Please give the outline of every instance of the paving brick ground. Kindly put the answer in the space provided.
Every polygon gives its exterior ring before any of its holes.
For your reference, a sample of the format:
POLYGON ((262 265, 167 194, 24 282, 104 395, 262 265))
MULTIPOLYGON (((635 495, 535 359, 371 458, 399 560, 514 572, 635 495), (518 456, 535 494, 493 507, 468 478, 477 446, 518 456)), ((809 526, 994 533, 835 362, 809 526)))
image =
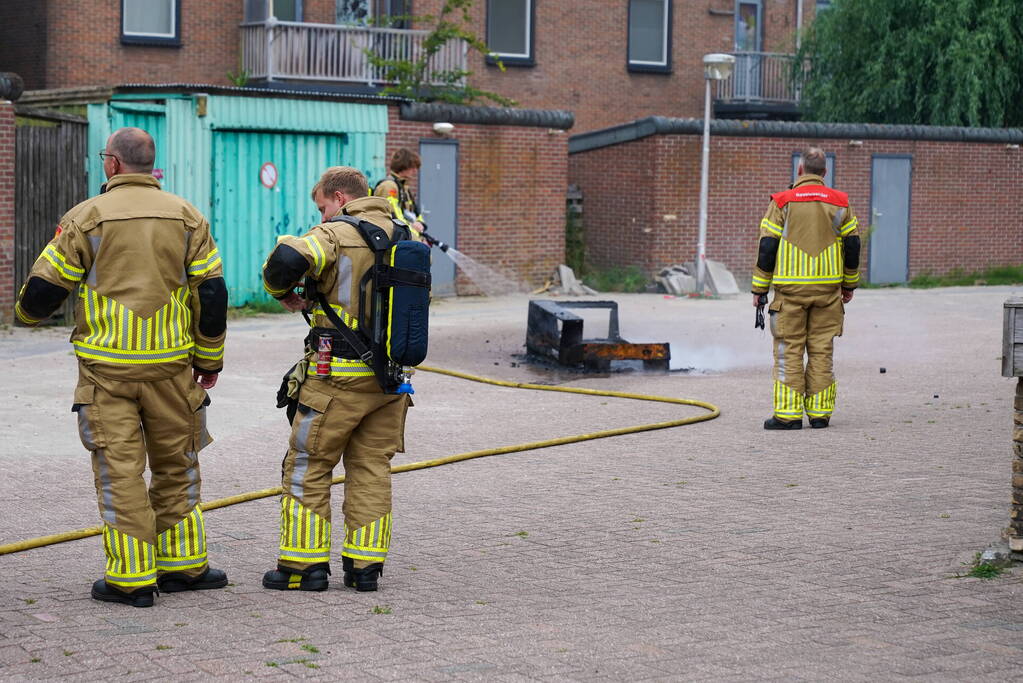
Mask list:
MULTIPOLYGON (((1023 570, 991 580, 953 577, 1007 525, 1013 382, 999 377, 1001 306, 1009 288, 974 289, 861 291, 848 309, 846 336, 838 342, 839 407, 830 430, 765 434, 760 423, 769 413, 769 340, 753 329, 748 301, 687 301, 651 295, 621 296, 623 335, 632 340, 672 341, 676 362, 700 371, 662 375, 627 373, 587 377, 520 366, 527 298, 436 300, 430 363, 501 378, 697 398, 720 405, 721 418, 691 426, 484 459, 395 476, 395 543, 379 593, 359 595, 334 581, 327 593, 284 594, 262 590, 259 577, 274 564, 278 513, 271 498, 208 513, 211 557, 233 580, 227 590, 161 596, 150 610, 96 603, 87 594, 103 566, 96 537, 0 558, 0 677, 7 679, 122 680, 293 677, 356 680, 901 680, 1004 680, 1017 677, 1023 661, 1023 570)), ((8 402, 0 415, 4 477, 0 543, 98 523, 89 466, 69 411, 76 370, 63 330, 0 330, 0 366, 8 402)), ((697 413, 693 408, 498 388, 421 372, 401 462, 697 413)), ((296 354, 302 320, 284 315, 231 321, 226 372, 214 392, 209 425, 217 441, 201 455, 206 500, 276 485, 288 429, 272 402, 278 379, 296 354)))

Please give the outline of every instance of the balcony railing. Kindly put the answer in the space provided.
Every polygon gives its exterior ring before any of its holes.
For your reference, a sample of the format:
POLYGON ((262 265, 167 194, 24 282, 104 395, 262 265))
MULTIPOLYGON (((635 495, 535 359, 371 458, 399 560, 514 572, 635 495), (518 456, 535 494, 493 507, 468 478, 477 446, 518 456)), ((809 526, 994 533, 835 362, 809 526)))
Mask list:
MULTIPOLYGON (((367 52, 386 59, 416 60, 423 54, 423 43, 428 31, 307 23, 270 21, 241 24, 242 66, 249 78, 260 80, 296 80, 355 83, 369 85, 388 84, 383 70, 372 65, 367 57, 367 52)), ((466 69, 467 47, 463 40, 452 40, 445 44, 430 60, 428 74, 466 69)), ((439 79, 430 83, 441 84, 439 79)))
POLYGON ((798 104, 800 97, 798 84, 793 77, 793 72, 796 56, 791 54, 754 52, 734 52, 735 62, 731 77, 717 82, 716 100, 728 103, 753 103, 798 104))

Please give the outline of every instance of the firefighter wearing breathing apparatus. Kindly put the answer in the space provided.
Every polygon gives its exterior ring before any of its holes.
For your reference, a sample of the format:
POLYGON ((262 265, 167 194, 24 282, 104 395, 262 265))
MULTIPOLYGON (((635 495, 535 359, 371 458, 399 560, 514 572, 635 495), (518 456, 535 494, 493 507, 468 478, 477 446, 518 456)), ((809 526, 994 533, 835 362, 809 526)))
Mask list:
POLYGON ((78 290, 72 341, 79 365, 79 379, 73 398, 82 444, 91 452, 106 556, 106 575, 92 586, 92 598, 140 607, 152 606, 157 586, 163 592, 220 588, 228 584, 225 572, 208 567, 203 515, 201 511, 198 452, 212 440, 206 430, 207 389, 213 387, 223 364, 228 297, 218 251, 205 218, 188 202, 163 190, 151 174, 155 148, 149 133, 136 128, 123 128, 112 133, 102 154, 107 182, 102 193, 77 205, 61 218, 56 235, 36 261, 15 305, 20 322, 33 325, 55 313, 70 292, 78 290), (152 473, 148 488, 143 477, 147 459, 152 473))
POLYGON ((804 411, 812 428, 827 428, 834 409, 837 387, 833 371, 833 341, 843 332, 844 305, 850 301, 859 282, 860 243, 857 220, 850 207, 847 195, 825 186, 826 156, 821 149, 812 146, 803 153, 796 182, 789 189, 772 195, 768 210, 760 225, 759 253, 752 280, 753 306, 773 287, 775 297, 768 307, 774 350, 773 416, 763 423, 768 430, 801 429, 804 411))
POLYGON ((421 160, 418 154, 406 148, 399 148, 392 156, 390 163, 390 172, 386 178, 378 183, 374 189, 373 196, 385 198, 390 205, 393 217, 402 221, 407 221, 416 233, 422 233, 425 229, 425 223, 414 192, 411 186, 421 166, 421 160))
POLYGON ((410 240, 409 227, 393 220, 388 201, 368 195, 366 178, 351 167, 331 167, 323 175, 311 193, 324 221, 301 237, 283 236, 263 266, 264 288, 290 311, 310 309, 312 330, 306 340, 306 355, 285 379, 281 408, 290 394, 295 409, 288 451, 283 464, 281 527, 278 567, 264 575, 263 586, 272 589, 327 590, 330 571, 331 535, 331 480, 334 467, 341 461, 345 471, 343 563, 345 585, 361 591, 375 591, 389 549, 392 525, 390 461, 395 452, 403 452, 405 415, 411 404, 406 365, 417 365, 425 356, 429 276, 429 246, 410 240), (416 346, 419 354, 402 355, 401 344, 416 346), (411 331, 399 340, 398 329, 411 331), (294 289, 304 285, 303 297, 294 289))

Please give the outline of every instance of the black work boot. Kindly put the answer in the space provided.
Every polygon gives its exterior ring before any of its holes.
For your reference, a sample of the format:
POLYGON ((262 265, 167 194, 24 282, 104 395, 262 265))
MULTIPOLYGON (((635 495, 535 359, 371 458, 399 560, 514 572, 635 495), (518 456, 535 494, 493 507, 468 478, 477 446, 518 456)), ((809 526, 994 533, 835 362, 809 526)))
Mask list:
POLYGON ((764 422, 764 430, 797 430, 802 429, 802 419, 787 421, 789 420, 781 420, 774 416, 773 416, 764 422))
POLYGON ((193 577, 180 572, 169 572, 159 575, 157 579, 157 584, 161 592, 171 593, 192 590, 218 589, 227 586, 228 580, 224 571, 207 567, 203 574, 193 577))
POLYGON ((816 417, 809 420, 810 427, 816 429, 821 429, 829 427, 829 418, 823 417, 816 417))
POLYGON ((136 607, 151 607, 154 603, 154 595, 157 591, 156 586, 146 586, 129 593, 124 592, 109 584, 102 578, 94 582, 91 591, 92 598, 102 601, 126 604, 136 607))
POLYGON ((342 555, 342 560, 344 571, 343 583, 347 587, 353 587, 360 592, 365 592, 376 591, 378 588, 378 578, 383 572, 383 563, 375 563, 363 568, 355 568, 353 559, 342 555))
POLYGON ((303 570, 299 570, 280 566, 275 570, 268 571, 264 575, 262 583, 264 588, 278 590, 324 591, 328 589, 330 570, 329 563, 320 563, 303 570))

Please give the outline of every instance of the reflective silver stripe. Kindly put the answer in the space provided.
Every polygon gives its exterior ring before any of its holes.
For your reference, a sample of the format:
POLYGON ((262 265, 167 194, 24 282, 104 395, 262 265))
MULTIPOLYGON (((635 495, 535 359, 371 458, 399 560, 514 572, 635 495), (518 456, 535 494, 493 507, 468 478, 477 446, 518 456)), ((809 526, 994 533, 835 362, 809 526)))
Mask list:
POLYGON ((339 305, 345 307, 349 306, 351 295, 352 261, 348 256, 342 254, 338 259, 338 286, 337 297, 339 305))
POLYGON ((152 583, 156 577, 156 571, 155 569, 138 576, 125 577, 108 572, 105 579, 109 582, 117 584, 141 584, 152 583))
POLYGON ((308 454, 306 450, 309 433, 313 420, 321 414, 311 408, 308 412, 302 416, 296 435, 296 453, 294 461, 290 492, 296 500, 301 500, 304 494, 303 480, 308 468, 308 454))
POLYGON ((186 470, 189 481, 189 485, 187 489, 188 503, 192 509, 199 503, 199 476, 195 464, 197 460, 197 454, 194 452, 187 452, 186 455, 193 463, 186 470))
POLYGON ((189 348, 185 347, 180 349, 160 352, 140 351, 132 351, 109 348, 102 348, 98 349, 91 346, 87 346, 79 342, 75 342, 76 351, 85 354, 110 358, 138 360, 163 359, 175 359, 189 355, 189 348))
POLYGON ((95 288, 97 280, 97 272, 96 263, 101 241, 101 236, 89 234, 88 239, 90 243, 93 255, 93 262, 86 279, 86 285, 95 288))
POLYGON ((832 225, 834 231, 836 235, 840 235, 842 225, 846 211, 847 209, 843 208, 836 212, 833 218, 832 225))
POLYGON ((314 558, 329 557, 329 548, 322 550, 311 550, 309 551, 290 548, 281 548, 280 551, 282 555, 292 556, 306 558, 314 558))
POLYGON ((371 550, 351 545, 346 543, 342 554, 348 553, 362 555, 377 558, 385 559, 388 553, 387 550, 371 550))
POLYGON ((206 561, 207 554, 204 552, 200 554, 189 558, 172 560, 173 559, 157 558, 157 566, 160 568, 164 568, 183 567, 206 561))
MULTIPOLYGON (((784 354, 786 346, 785 342, 779 340, 777 343, 777 362, 776 362, 778 377, 778 381, 783 382, 785 381, 785 356, 784 354)), ((772 333, 774 330, 773 316, 772 317, 772 333)))
POLYGON ((103 509, 101 515, 102 520, 109 525, 114 525, 117 521, 117 517, 113 505, 113 494, 111 481, 108 467, 103 449, 98 449, 93 453, 97 463, 103 501, 103 509))

